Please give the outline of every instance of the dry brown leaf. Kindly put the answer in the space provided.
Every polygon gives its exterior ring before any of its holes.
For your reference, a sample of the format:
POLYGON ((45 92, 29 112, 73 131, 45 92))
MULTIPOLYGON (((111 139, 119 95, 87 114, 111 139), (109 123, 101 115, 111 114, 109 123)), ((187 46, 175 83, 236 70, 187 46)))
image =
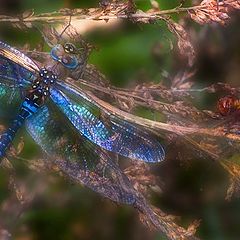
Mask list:
POLYGON ((168 239, 173 240, 197 240, 198 238, 194 236, 198 227, 200 223, 200 221, 195 221, 186 229, 182 227, 177 225, 174 221, 175 217, 171 215, 168 215, 164 213, 159 209, 154 207, 152 207, 155 215, 158 219, 158 223, 155 223, 155 226, 153 226, 146 214, 143 214, 139 213, 140 215, 140 219, 144 225, 145 224, 148 228, 152 229, 156 228, 156 226, 160 225, 163 230, 163 232, 167 235, 168 239))

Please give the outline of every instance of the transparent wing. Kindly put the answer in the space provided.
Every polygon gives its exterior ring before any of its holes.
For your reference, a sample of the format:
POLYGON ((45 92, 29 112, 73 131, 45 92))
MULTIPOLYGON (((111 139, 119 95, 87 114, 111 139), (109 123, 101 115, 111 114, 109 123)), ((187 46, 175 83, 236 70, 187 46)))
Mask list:
POLYGON ((0 42, 0 122, 9 121, 12 115, 13 118, 19 109, 19 106, 21 102, 21 97, 23 93, 28 87, 33 79, 35 79, 36 73, 38 68, 33 61, 17 50, 2 42, 0 42))
POLYGON ((14 48, 11 47, 5 43, 1 42, 0 43, 0 73, 1 79, 5 79, 11 81, 12 79, 15 84, 15 80, 20 78, 26 81, 26 82, 31 81, 32 77, 33 77, 38 73, 39 69, 38 65, 32 60, 22 53, 14 48))
POLYGON ((93 84, 97 84, 95 85, 106 87, 109 85, 109 82, 105 76, 101 73, 99 71, 94 65, 90 64, 85 64, 87 65, 83 68, 82 72, 76 71, 72 71, 70 77, 76 80, 83 79, 87 82, 93 84))
POLYGON ((110 159, 108 154, 102 150, 97 146, 79 134, 73 126, 64 118, 62 113, 55 107, 55 104, 48 106, 44 106, 39 111, 26 121, 27 130, 33 138, 65 174, 74 181, 83 184, 104 196, 109 198, 114 201, 129 204, 133 204, 136 199, 136 195, 129 181, 114 162, 110 159))
POLYGON ((0 123, 4 124, 3 123, 11 121, 16 115, 18 112, 21 102, 21 95, 19 89, 20 88, 11 87, 4 85, 0 83, 0 123))
POLYGON ((77 130, 91 141, 101 147, 105 149, 133 159, 142 160, 146 162, 158 162, 164 159, 165 155, 164 149, 161 145, 155 138, 145 131, 123 120, 108 114, 106 110, 96 105, 98 104, 84 94, 83 90, 67 83, 59 82, 57 87, 62 90, 53 89, 51 92, 51 98, 70 121, 77 130))

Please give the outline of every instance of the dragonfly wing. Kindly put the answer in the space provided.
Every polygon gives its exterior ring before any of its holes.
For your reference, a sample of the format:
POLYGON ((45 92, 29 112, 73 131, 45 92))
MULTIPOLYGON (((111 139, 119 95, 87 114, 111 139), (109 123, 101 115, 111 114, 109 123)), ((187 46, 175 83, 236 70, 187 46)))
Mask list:
MULTIPOLYGON (((9 123, 17 114, 19 110, 20 105, 22 101, 20 92, 18 87, 10 87, 6 85, 0 83, 0 124, 9 123)), ((0 80, 1 82, 1 78, 0 80)))
POLYGON ((90 188, 104 196, 109 198, 114 201, 129 204, 133 204, 136 199, 135 191, 133 189, 128 179, 114 162, 110 158, 108 154, 78 133, 74 127, 64 118, 62 113, 54 106, 44 106, 35 114, 26 121, 27 130, 33 138, 41 147, 61 170, 63 172, 72 180, 82 184, 90 188))
MULTIPOLYGON (((22 53, 14 48, 11 47, 5 43, 0 42, 0 78, 1 98, 6 98, 9 94, 9 92, 18 92, 22 95, 26 89, 36 77, 39 69, 37 65, 32 60, 22 53), (7 93, 5 94, 6 89, 7 93)), ((9 104, 16 97, 11 94, 11 96, 8 100, 9 104)), ((1 107, 6 103, 2 100, 0 103, 1 107)))
POLYGON ((82 73, 77 72, 73 71, 70 76, 72 78, 76 80, 83 79, 88 83, 93 84, 95 84, 99 86, 107 87, 109 84, 109 82, 105 76, 101 73, 99 71, 94 65, 90 64, 86 64, 82 73))
POLYGON ((27 86, 35 79, 37 74, 39 70, 39 68, 35 62, 19 51, 2 42, 0 42, 0 82, 1 84, 5 84, 9 86, 14 86, 23 87, 27 86))
POLYGON ((112 144, 112 151, 133 159, 141 160, 147 162, 158 162, 162 161, 165 157, 165 152, 162 146, 159 141, 152 135, 146 131, 128 122, 122 120, 112 115, 108 115, 111 128, 114 133, 115 131, 116 139, 114 137, 110 140, 112 144))
POLYGON ((55 89, 50 89, 50 95, 52 99, 55 103, 66 116, 77 130, 83 135, 91 141, 96 144, 102 147, 108 140, 111 136, 112 133, 109 130, 99 118, 100 113, 97 108, 93 109, 93 108, 90 109, 88 105, 84 104, 78 104, 67 97, 64 93, 59 90, 55 89))
POLYGON ((21 102, 23 93, 35 78, 37 69, 38 69, 37 65, 29 58, 22 53, 6 44, 0 41, 0 123, 8 122, 11 118, 11 117, 16 115, 19 109, 21 102))
POLYGON ((163 148, 157 139, 156 139, 147 132, 140 128, 130 123, 111 115, 104 109, 86 95, 85 95, 83 90, 67 83, 61 83, 63 82, 57 84, 60 90, 54 90, 50 93, 52 99, 66 116, 77 130, 91 141, 96 144, 105 149, 133 159, 140 160, 147 162, 158 162, 164 159, 165 153, 163 148), (104 116, 104 119, 101 117, 104 116))

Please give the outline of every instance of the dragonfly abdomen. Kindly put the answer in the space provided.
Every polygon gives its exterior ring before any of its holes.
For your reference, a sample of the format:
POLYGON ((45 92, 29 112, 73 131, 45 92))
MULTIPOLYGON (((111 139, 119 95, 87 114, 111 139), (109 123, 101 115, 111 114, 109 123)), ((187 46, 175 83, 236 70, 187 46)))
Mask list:
POLYGON ((39 78, 33 83, 32 88, 26 96, 24 102, 23 102, 21 107, 20 112, 16 118, 12 123, 8 129, 0 136, 0 159, 5 155, 6 151, 12 142, 17 132, 21 127, 24 123, 26 119, 38 111, 39 107, 40 107, 44 104, 45 100, 49 93, 49 89, 50 85, 54 84, 57 78, 57 76, 55 75, 50 71, 44 68, 42 68, 39 73, 39 78))
POLYGON ((27 118, 33 114, 37 112, 38 108, 40 107, 39 102, 39 98, 41 98, 40 94, 35 93, 37 92, 32 92, 27 96, 22 104, 20 111, 20 112, 17 116, 13 121, 9 127, 0 137, 0 159, 5 156, 6 151, 11 144, 17 132, 22 126, 27 118))
POLYGON ((4 156, 6 151, 12 142, 17 132, 21 127, 24 123, 25 119, 29 116, 29 112, 22 108, 21 112, 19 113, 17 117, 12 123, 9 127, 0 137, 0 158, 2 158, 4 156))

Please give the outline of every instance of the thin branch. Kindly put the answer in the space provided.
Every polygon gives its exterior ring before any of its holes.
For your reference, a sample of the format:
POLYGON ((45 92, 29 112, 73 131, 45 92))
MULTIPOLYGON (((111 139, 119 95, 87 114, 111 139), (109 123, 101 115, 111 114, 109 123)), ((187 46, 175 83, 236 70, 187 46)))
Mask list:
POLYGON ((178 14, 182 12, 187 12, 193 10, 198 10, 203 9, 207 6, 203 5, 199 5, 197 6, 188 7, 182 8, 175 8, 166 10, 152 11, 144 12, 141 10, 137 10, 135 13, 131 14, 123 12, 119 9, 112 11, 105 11, 101 8, 79 9, 69 10, 71 9, 64 9, 57 11, 49 13, 36 14, 36 15, 33 14, 25 18, 21 16, 17 17, 13 17, 5 15, 0 15, 0 22, 21 23, 35 23, 33 22, 40 23, 44 22, 53 23, 63 23, 69 20, 68 18, 71 13, 72 17, 72 21, 87 20, 98 20, 96 21, 102 20, 106 21, 114 19, 126 19, 130 18, 137 21, 139 19, 144 20, 142 19, 149 20, 157 20, 162 19, 165 15, 174 14, 178 14))
MULTIPOLYGON (((188 127, 171 124, 155 121, 140 117, 121 110, 96 97, 95 95, 89 92, 87 94, 85 90, 86 97, 89 98, 94 101, 95 104, 100 107, 104 109, 106 109, 106 111, 114 116, 116 116, 126 120, 130 122, 147 128, 155 130, 163 130, 181 135, 190 134, 196 134, 214 137, 224 137, 230 140, 239 141, 240 141, 240 135, 239 135, 232 133, 226 133, 224 127, 207 128, 195 127, 188 127)), ((74 84, 75 88, 77 87, 72 79, 69 78, 65 80, 70 84, 74 84)), ((79 88, 79 91, 82 92, 82 88, 79 88)))

